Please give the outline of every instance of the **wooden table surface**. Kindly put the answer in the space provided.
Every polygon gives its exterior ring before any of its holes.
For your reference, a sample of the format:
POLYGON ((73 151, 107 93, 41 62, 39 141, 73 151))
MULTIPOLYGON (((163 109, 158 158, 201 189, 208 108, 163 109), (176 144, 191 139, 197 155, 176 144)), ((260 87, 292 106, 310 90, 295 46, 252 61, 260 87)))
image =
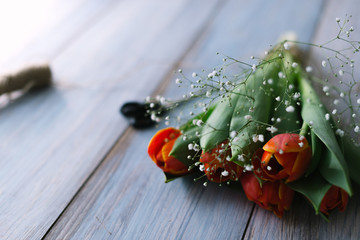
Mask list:
MULTIPOLYGON (((295 31, 299 40, 316 42, 332 38, 336 29, 335 18, 353 14, 352 23, 360 28, 359 1, 314 0, 292 1, 280 0, 263 1, 259 0, 111 0, 27 1, 0 2, 1 35, 0 42, 0 70, 6 72, 26 63, 43 60, 50 62, 55 84, 51 88, 26 94, 0 106, 0 239, 360 239, 360 198, 357 189, 344 213, 334 213, 329 224, 317 215, 304 199, 296 197, 291 209, 281 219, 249 202, 243 193, 213 184, 203 187, 201 182, 194 183, 188 177, 165 184, 163 175, 147 155, 147 145, 157 128, 139 131, 129 128, 127 122, 118 112, 120 105, 129 100, 144 100, 145 96, 160 94, 175 97, 181 96, 174 84, 174 70, 181 67, 186 74, 221 65, 221 59, 215 52, 246 60, 252 55, 260 55, 286 31, 295 31)), ((5 101, 8 96, 1 96, 1 102, 5 101)))

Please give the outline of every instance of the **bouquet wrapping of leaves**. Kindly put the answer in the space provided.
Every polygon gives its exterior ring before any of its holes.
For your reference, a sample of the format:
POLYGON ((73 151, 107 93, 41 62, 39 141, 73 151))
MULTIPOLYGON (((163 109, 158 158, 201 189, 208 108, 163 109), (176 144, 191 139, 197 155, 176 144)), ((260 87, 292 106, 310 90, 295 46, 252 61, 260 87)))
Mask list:
MULTIPOLYGON (((279 217, 290 208, 295 192, 304 196, 314 208, 316 213, 327 218, 334 209, 344 210, 352 193, 352 181, 360 184, 359 112, 360 98, 355 102, 350 96, 357 82, 353 77, 349 84, 350 91, 346 92, 338 91, 341 99, 346 99, 347 106, 346 111, 350 112, 351 120, 349 129, 353 130, 352 135, 340 128, 337 123, 337 109, 330 111, 325 108, 312 84, 323 81, 312 76, 310 67, 303 68, 297 53, 296 41, 285 40, 275 46, 256 64, 250 64, 228 57, 224 59, 228 66, 237 64, 241 66, 235 74, 227 76, 223 67, 217 69, 202 77, 195 73, 191 76, 198 81, 191 83, 191 88, 198 88, 198 92, 190 92, 190 98, 201 97, 202 101, 203 111, 197 114, 191 113, 191 118, 177 128, 169 127, 158 131, 150 141, 148 149, 149 156, 165 174, 167 182, 179 177, 190 174, 201 175, 194 180, 204 180, 204 187, 210 182, 233 185, 243 189, 248 199, 256 203, 263 208, 273 211, 279 217)), ((343 76, 346 71, 343 65, 335 66, 332 59, 328 58, 322 65, 332 64, 331 71, 335 77, 343 76)), ((353 61, 340 51, 330 49, 337 59, 344 58, 343 62, 353 68, 353 61)), ((147 112, 153 120, 158 120, 156 107, 152 111, 151 106, 147 112)), ((337 91, 337 89, 324 83, 322 90, 327 96, 331 89, 337 91)), ((348 41, 353 48, 353 53, 358 52, 360 42, 348 41)), ((165 103, 164 99, 160 99, 156 104, 165 103)), ((181 84, 184 79, 177 79, 176 83, 181 84)), ((165 117, 165 123, 169 124, 169 118, 165 117)), ((341 30, 337 37, 342 39, 341 30)), ((327 48, 319 44, 317 47, 327 48)))

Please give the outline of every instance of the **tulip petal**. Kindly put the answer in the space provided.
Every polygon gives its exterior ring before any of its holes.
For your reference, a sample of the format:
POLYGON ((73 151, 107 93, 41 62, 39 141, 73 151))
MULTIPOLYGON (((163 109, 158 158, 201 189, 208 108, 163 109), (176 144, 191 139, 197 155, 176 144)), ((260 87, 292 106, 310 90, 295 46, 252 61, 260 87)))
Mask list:
POLYGON ((286 182, 290 182, 298 179, 305 173, 308 167, 312 157, 311 147, 307 147, 307 148, 300 152, 298 154, 292 169, 289 177, 286 182))
POLYGON ((148 148, 148 153, 151 159, 155 162, 156 162, 156 158, 157 154, 161 151, 162 148, 165 143, 165 139, 173 138, 177 138, 181 133, 178 129, 172 128, 166 128, 157 132, 153 137, 149 143, 148 148))
POLYGON ((297 160, 298 153, 296 152, 286 152, 282 154, 278 153, 276 153, 274 154, 276 159, 281 166, 285 169, 288 174, 291 174, 291 172, 293 168, 296 158, 297 160))
POLYGON ((263 147, 264 150, 273 153, 278 152, 281 150, 284 152, 298 152, 303 148, 308 146, 308 143, 305 137, 301 141, 300 138, 301 136, 297 134, 293 134, 285 133, 283 134, 279 134, 270 139, 263 147), (299 143, 303 144, 301 148, 299 144, 299 143))

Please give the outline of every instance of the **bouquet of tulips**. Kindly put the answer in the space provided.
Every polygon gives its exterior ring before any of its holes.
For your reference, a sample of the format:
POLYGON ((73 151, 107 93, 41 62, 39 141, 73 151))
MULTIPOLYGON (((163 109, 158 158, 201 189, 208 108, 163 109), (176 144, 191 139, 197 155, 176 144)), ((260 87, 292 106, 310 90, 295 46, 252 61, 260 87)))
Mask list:
MULTIPOLYGON (((339 128, 333 118, 334 112, 329 112, 320 101, 312 83, 319 80, 312 76, 309 68, 303 69, 297 55, 295 46, 290 47, 291 41, 285 40, 271 49, 257 64, 248 64, 232 58, 225 59, 246 66, 244 70, 230 78, 223 75, 223 67, 201 78, 195 72, 192 77, 201 79, 194 83, 200 89, 198 93, 190 93, 191 97, 200 96, 209 99, 204 105, 204 110, 197 115, 191 112, 192 117, 177 128, 169 127, 158 131, 149 143, 148 154, 157 166, 163 170, 167 182, 179 177, 190 174, 200 174, 205 186, 210 182, 231 184, 237 182, 236 186, 243 189, 248 199, 262 207, 272 211, 279 217, 290 208, 295 191, 304 196, 312 205, 316 212, 327 218, 334 209, 344 210, 352 193, 351 179, 360 184, 360 150, 357 139, 359 130, 358 118, 360 101, 347 103, 354 118, 350 124, 356 136, 350 138, 345 131, 339 128)), ((324 86, 323 91, 328 93, 328 86, 324 86)), ((179 78, 176 83, 182 83, 179 78)))

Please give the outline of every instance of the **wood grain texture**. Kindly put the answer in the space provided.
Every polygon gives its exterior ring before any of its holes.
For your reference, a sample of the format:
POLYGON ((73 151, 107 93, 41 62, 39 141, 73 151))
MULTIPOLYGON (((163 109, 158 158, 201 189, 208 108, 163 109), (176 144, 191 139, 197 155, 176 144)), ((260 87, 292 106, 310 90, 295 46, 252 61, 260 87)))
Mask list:
MULTIPOLYGON (((30 93, 1 109, 0 140, 1 189, 0 202, 0 239, 37 239, 41 238, 73 197, 83 183, 103 159, 127 126, 126 121, 119 116, 118 111, 120 103, 132 98, 149 95, 164 76, 173 68, 173 64, 180 58, 202 29, 218 1, 207 1, 205 8, 201 1, 183 1, 169 4, 165 1, 120 1, 106 14, 82 31, 83 35, 73 38, 66 48, 51 61, 56 83, 53 88, 37 93, 30 93), (188 19, 196 16, 198 21, 188 26, 188 19), (158 13, 154 16, 155 9, 158 13)), ((65 25, 71 26, 71 19, 67 19, 65 25)))
MULTIPOLYGON (((147 144, 156 129, 136 132, 130 131, 120 139, 115 147, 76 196, 46 236, 45 239, 216 239, 220 238, 229 239, 238 239, 242 237, 253 206, 243 194, 213 185, 205 189, 201 185, 201 181, 195 184, 189 179, 177 180, 168 184, 163 184, 163 177, 160 170, 151 162, 146 153, 147 144)), ((291 4, 286 1, 275 1, 264 6, 264 1, 247 1, 241 2, 233 0, 225 3, 187 54, 177 66, 181 66, 186 74, 204 67, 209 68, 219 63, 221 59, 216 59, 215 51, 241 58, 248 58, 256 51, 259 55, 267 49, 270 39, 274 42, 282 32, 289 30, 295 30, 304 41, 308 41, 312 38, 318 18, 318 14, 322 5, 322 1, 306 1, 300 6, 291 4), (250 23, 245 21, 260 10, 262 15, 259 21, 250 23), (298 21, 286 21, 293 16, 301 16, 306 9, 307 17, 300 17, 298 21), (281 24, 278 29, 269 28, 277 23, 281 24), (280 4, 285 9, 277 9, 280 4)), ((173 97, 181 96, 181 90, 170 84, 165 95, 173 97)), ((173 77, 164 80, 172 81, 173 77)))
POLYGON ((360 237, 359 223, 360 219, 360 212, 359 203, 360 205, 359 191, 357 191, 355 195, 351 198, 347 209, 343 212, 333 212, 330 218, 330 222, 326 222, 322 217, 314 215, 314 211, 309 203, 300 195, 296 195, 291 209, 285 213, 282 219, 277 218, 273 213, 266 211, 259 207, 256 207, 252 217, 246 234, 245 239, 359 239, 360 237))

